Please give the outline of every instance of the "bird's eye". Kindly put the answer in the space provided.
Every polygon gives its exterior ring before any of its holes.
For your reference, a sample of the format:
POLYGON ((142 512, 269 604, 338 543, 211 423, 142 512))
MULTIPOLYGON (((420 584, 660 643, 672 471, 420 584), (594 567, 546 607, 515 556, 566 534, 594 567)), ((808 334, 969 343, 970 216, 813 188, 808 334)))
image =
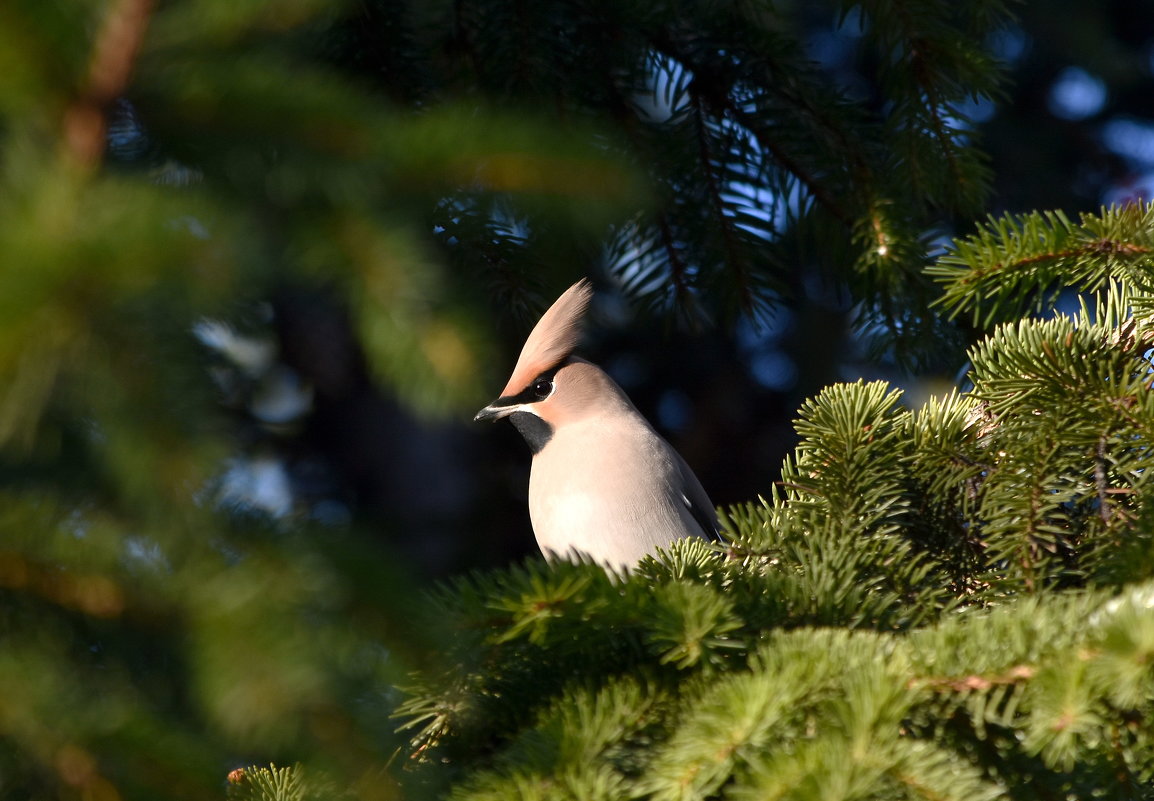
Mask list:
POLYGON ((535 381, 532 387, 532 391, 535 397, 539 400, 543 400, 549 396, 553 390, 553 384, 551 380, 542 378, 535 381))

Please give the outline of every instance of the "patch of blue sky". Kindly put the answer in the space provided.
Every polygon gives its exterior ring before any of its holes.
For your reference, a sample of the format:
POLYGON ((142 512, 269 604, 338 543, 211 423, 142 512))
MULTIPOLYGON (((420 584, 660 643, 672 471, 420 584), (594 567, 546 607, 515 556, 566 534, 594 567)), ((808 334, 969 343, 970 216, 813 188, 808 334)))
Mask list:
POLYGON ((827 69, 834 70, 849 66, 852 62, 857 41, 864 35, 867 29, 868 21, 859 6, 852 6, 835 21, 829 29, 816 31, 806 38, 807 55, 827 69))
POLYGON ((928 257, 936 259, 940 258, 950 252, 954 239, 951 234, 941 230, 932 230, 927 232, 920 238, 923 244, 928 257))
POLYGON ((164 572, 171 572, 171 564, 163 547, 157 541, 141 536, 127 536, 124 541, 124 552, 125 562, 133 566, 143 565, 156 570, 164 572))
POLYGON ((275 359, 277 348, 270 336, 250 336, 239 332, 228 322, 206 317, 197 321, 192 328, 193 335, 204 345, 220 354, 249 376, 258 376, 268 371, 275 359))
POLYGON ((761 385, 770 390, 781 392, 786 392, 792 390, 796 384, 798 376, 797 365, 787 354, 780 350, 770 350, 756 353, 750 358, 749 365, 752 376, 761 385))
POLYGON ((222 505, 263 512, 275 518, 285 517, 291 512, 293 500, 290 481, 286 469, 280 460, 268 456, 233 460, 221 480, 218 500, 222 505))
POLYGON ((997 105, 991 98, 983 96, 971 96, 960 102, 953 104, 951 118, 956 121, 955 127, 969 129, 988 121, 993 117, 997 109, 997 105))
POLYGON ((986 42, 989 49, 996 57, 1010 65, 1017 63, 1027 54, 1032 44, 1030 37, 1017 25, 1008 25, 991 32, 988 36, 986 42))
POLYGON ((797 365, 780 346, 781 341, 792 329, 795 320, 793 312, 783 306, 777 306, 771 315, 766 315, 755 323, 744 319, 739 321, 735 329, 735 336, 751 375, 758 384, 770 390, 781 392, 789 391, 796 383, 798 372, 797 365))
POLYGON ((1086 119, 1099 113, 1105 106, 1108 96, 1105 82, 1078 66, 1069 66, 1060 72, 1051 87, 1048 102, 1049 111, 1055 116, 1065 120, 1076 121, 1086 119))
POLYGON ((681 431, 691 422, 693 415, 693 407, 692 403, 686 394, 679 390, 667 390, 661 394, 657 404, 657 416, 660 424, 665 430, 681 431))
POLYGON ((1154 167, 1154 121, 1123 117, 1119 117, 1106 122, 1099 131, 1103 143, 1108 149, 1133 163, 1137 167, 1154 167))

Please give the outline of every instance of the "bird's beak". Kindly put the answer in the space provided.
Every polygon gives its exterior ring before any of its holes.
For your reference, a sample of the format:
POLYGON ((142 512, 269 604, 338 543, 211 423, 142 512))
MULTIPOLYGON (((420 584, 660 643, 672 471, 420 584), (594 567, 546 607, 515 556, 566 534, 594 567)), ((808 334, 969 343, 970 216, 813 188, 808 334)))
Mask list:
POLYGON ((505 406, 499 406, 494 403, 483 408, 474 416, 474 422, 489 421, 495 421, 504 417, 515 411, 515 407, 505 406))

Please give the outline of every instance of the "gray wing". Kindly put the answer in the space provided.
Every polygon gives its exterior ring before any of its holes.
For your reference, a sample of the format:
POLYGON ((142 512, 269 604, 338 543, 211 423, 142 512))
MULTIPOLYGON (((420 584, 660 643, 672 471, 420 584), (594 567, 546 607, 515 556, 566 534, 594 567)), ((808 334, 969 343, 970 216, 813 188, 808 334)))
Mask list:
POLYGON ((691 515, 701 528, 702 534, 707 540, 714 541, 720 540, 719 527, 715 509, 706 492, 692 470, 681 456, 674 451, 682 485, 682 499, 691 515))

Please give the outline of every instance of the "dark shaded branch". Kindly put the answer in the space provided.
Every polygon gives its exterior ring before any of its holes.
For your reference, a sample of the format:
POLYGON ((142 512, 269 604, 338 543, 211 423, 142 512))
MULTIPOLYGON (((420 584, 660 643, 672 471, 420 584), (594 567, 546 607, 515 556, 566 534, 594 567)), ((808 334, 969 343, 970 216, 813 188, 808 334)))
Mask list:
POLYGON ((852 216, 832 197, 819 180, 794 159, 779 145, 771 139, 731 97, 726 97, 725 108, 728 115, 751 134, 762 148, 771 154, 776 162, 799 181, 815 199, 840 222, 851 229, 854 223, 852 216))
MULTIPOLYGON (((847 227, 853 227, 853 217, 838 203, 813 174, 769 137, 767 133, 733 98, 733 91, 736 80, 693 58, 669 36, 658 33, 650 36, 651 45, 658 51, 680 63, 694 74, 695 93, 712 108, 717 116, 728 116, 747 130, 764 149, 769 152, 781 167, 800 181, 817 201, 847 227)), ((803 98, 780 90, 777 94, 791 105, 797 107, 806 115, 817 120, 841 142, 846 155, 859 177, 866 178, 871 173, 836 126, 826 122, 812 105, 803 98)))
POLYGON ((737 287, 741 301, 741 307, 744 312, 751 313, 753 308, 748 269, 734 241, 732 226, 725 213, 721 189, 714 169, 705 117, 707 113, 699 95, 694 91, 695 127, 700 157, 711 204, 717 219, 727 263, 737 275, 738 279, 737 287))

